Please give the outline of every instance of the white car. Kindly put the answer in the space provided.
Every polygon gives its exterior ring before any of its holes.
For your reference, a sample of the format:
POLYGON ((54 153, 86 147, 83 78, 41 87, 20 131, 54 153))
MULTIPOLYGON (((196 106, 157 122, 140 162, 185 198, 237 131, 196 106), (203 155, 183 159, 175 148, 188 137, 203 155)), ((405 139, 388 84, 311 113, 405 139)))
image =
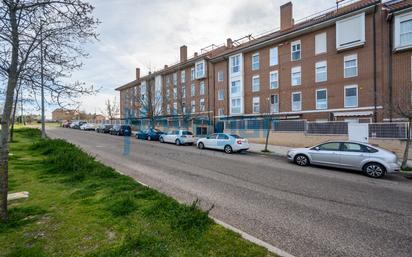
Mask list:
POLYGON ((170 131, 166 134, 164 134, 159 137, 159 141, 162 143, 173 143, 177 145, 183 145, 187 144, 192 145, 194 142, 194 138, 193 133, 187 130, 172 130, 174 131, 170 131))
POLYGON ((312 164, 349 169, 363 171, 365 175, 375 178, 379 178, 383 176, 387 173, 400 172, 400 166, 396 154, 387 150, 369 144, 352 141, 330 141, 312 147, 292 149, 288 151, 287 156, 290 161, 292 161, 301 166, 312 164))
POLYGON ((204 138, 200 138, 197 142, 197 147, 200 149, 204 149, 206 148, 223 150, 229 154, 235 152, 239 152, 248 150, 250 146, 247 140, 237 135, 233 134, 219 133, 211 134, 204 138))
POLYGON ((96 125, 92 123, 86 123, 82 125, 81 124, 80 129, 83 130, 87 131, 92 130, 94 131, 96 129, 96 125))

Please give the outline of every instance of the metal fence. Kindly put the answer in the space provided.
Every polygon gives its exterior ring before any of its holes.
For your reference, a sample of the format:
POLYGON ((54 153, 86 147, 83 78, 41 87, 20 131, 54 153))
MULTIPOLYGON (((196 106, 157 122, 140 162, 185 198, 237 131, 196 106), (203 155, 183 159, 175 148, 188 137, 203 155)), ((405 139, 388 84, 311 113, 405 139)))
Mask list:
POLYGON ((308 134, 312 134, 331 135, 347 135, 348 133, 348 124, 347 122, 339 121, 332 121, 330 122, 306 122, 307 124, 307 128, 305 132, 308 134))
MULTIPOLYGON (((301 132, 310 135, 348 135, 348 122, 342 121, 325 121, 320 122, 303 120, 272 120, 272 130, 278 132, 301 132)), ((407 122, 398 122, 396 123, 369 123, 368 126, 370 138, 403 139, 408 138, 408 131, 409 127, 407 122)), ((268 128, 268 123, 269 119, 259 118, 257 119, 241 119, 224 121, 224 128, 228 130, 264 130, 268 128)))

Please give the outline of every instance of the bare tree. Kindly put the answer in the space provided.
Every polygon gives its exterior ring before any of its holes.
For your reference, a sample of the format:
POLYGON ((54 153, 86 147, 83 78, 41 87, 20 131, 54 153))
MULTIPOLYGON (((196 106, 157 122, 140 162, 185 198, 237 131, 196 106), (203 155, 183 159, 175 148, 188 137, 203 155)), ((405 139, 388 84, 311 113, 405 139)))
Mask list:
POLYGON ((406 168, 409 155, 409 150, 411 139, 411 133, 410 131, 412 127, 412 106, 405 98, 403 95, 398 97, 397 101, 392 101, 394 102, 392 110, 393 111, 402 118, 406 119, 408 122, 409 127, 408 125, 409 130, 407 131, 407 135, 405 147, 403 155, 403 158, 401 166, 402 168, 406 168))
POLYGON ((79 58, 87 56, 83 49, 85 42, 97 36, 95 30, 98 23, 92 16, 93 6, 81 0, 2 0, 0 6, 0 76, 7 81, 3 116, 1 122, 0 155, 0 220, 7 221, 7 213, 8 171, 9 137, 10 127, 14 98, 19 79, 26 79, 32 82, 33 90, 48 90, 53 93, 54 99, 58 102, 66 96, 70 98, 83 93, 91 92, 80 83, 67 84, 59 83, 58 78, 68 76, 70 72, 81 67, 79 58), (41 57, 45 65, 38 66, 41 57))
POLYGON ((116 97, 114 97, 114 100, 107 99, 105 102, 105 110, 101 110, 101 112, 105 114, 105 116, 112 120, 119 116, 120 112, 120 110, 118 102, 116 101, 116 97))

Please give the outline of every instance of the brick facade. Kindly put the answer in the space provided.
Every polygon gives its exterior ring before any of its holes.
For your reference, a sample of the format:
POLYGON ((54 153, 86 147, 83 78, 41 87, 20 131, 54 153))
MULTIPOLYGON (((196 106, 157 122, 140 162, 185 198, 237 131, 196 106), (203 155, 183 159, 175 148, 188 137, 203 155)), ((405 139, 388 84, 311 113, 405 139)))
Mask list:
MULTIPOLYGON (((336 120, 353 119, 383 121, 400 118, 391 107, 395 103, 403 108, 410 108, 412 79, 411 68, 411 50, 412 44, 399 50, 393 48, 393 40, 398 16, 407 17, 408 12, 412 14, 412 1, 408 0, 382 3, 374 0, 360 0, 313 18, 294 24, 292 2, 281 6, 281 30, 244 42, 228 39, 225 46, 218 47, 199 55, 188 58, 186 45, 180 48, 180 62, 144 77, 140 77, 140 70, 136 74, 136 80, 118 88, 121 101, 121 116, 126 117, 125 109, 133 109, 135 117, 140 117, 141 105, 130 100, 138 95, 142 84, 155 77, 161 78, 162 110, 161 115, 167 117, 182 115, 182 103, 186 108, 190 108, 193 100, 197 108, 189 115, 207 117, 211 120, 230 117, 251 117, 271 114, 281 119, 336 120), (237 54, 241 55, 243 61, 241 78, 243 113, 231 113, 230 58, 237 54), (342 23, 357 16, 361 22, 364 18, 364 33, 361 41, 346 49, 336 35, 344 32, 338 31, 338 23, 342 23), (191 72, 200 61, 204 62, 205 75, 200 79, 191 79, 191 72), (300 92, 301 110, 293 110, 292 105, 293 94, 300 92), (326 63, 326 81, 316 82, 316 71, 318 66, 318 78, 322 77, 322 67, 326 63), (276 88, 270 87, 270 75, 277 71, 278 83, 276 88), (277 64, 270 65, 271 49, 277 47, 277 64), (292 73, 298 74, 300 68, 300 85, 292 85, 292 73), (277 95, 279 106, 274 113, 274 105, 270 104, 271 95, 277 95), (323 97, 324 92, 316 92, 325 88, 327 103, 316 100, 316 95, 323 97), (259 90, 253 90, 253 79, 258 77, 260 81, 259 90), (326 50, 316 54, 317 45, 323 49, 324 37, 326 41, 326 50), (300 46, 300 58, 292 59, 292 55, 296 55, 300 46), (182 85, 186 87, 186 97, 182 98, 182 85), (185 83, 181 81, 181 71, 185 71, 185 83), (204 94, 200 92, 201 84, 204 84, 204 94), (195 89, 195 95, 191 95, 192 84, 195 89), (177 98, 173 98, 174 89, 177 93, 177 98), (204 101, 204 111, 199 105, 204 101), (356 99, 349 96, 356 92, 356 99), (255 65, 258 54, 259 66, 255 65), (177 112, 172 111, 177 104, 177 112), (347 75, 345 78, 345 62, 347 75), (259 101, 258 109, 255 101, 259 101), (348 95, 345 99, 345 91, 348 95)), ((341 31, 345 28, 342 24, 341 31)))

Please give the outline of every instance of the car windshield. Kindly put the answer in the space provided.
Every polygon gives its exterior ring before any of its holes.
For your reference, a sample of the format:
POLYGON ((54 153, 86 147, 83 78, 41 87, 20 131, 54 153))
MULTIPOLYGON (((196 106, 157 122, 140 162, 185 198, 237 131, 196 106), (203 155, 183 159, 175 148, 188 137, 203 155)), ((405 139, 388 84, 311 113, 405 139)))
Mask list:
POLYGON ((160 130, 156 129, 151 129, 155 132, 162 132, 160 130))
POLYGON ((237 139, 243 139, 243 138, 235 134, 233 134, 229 135, 237 139))
POLYGON ((182 135, 193 135, 192 132, 188 131, 182 131, 182 135))
POLYGON ((125 129, 130 129, 130 126, 126 125, 123 125, 122 128, 125 129))

